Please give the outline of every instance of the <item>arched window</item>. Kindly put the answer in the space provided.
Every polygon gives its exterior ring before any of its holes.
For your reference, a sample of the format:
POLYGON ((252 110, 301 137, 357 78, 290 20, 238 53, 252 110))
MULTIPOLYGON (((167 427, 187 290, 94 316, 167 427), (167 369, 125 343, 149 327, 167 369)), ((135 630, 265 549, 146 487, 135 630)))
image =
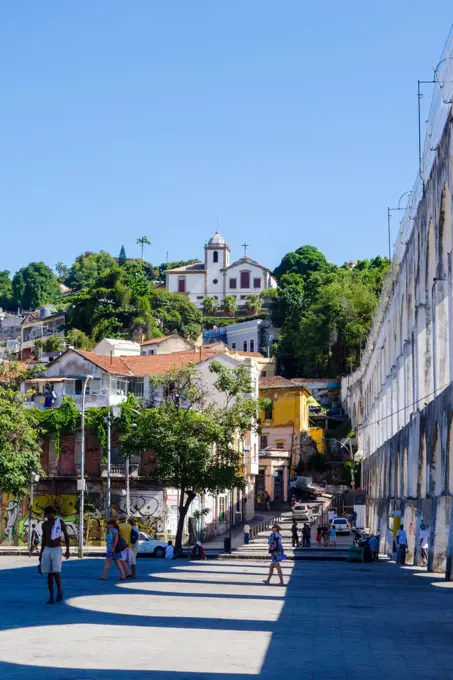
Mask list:
POLYGON ((218 263, 218 251, 214 251, 213 254, 213 261, 214 263, 218 263))

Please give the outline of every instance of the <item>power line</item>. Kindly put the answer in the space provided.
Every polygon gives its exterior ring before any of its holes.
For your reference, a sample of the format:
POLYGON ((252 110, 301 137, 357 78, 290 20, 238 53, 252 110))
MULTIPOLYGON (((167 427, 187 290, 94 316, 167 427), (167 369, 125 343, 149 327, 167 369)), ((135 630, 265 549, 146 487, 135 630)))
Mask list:
POLYGON ((356 427, 357 432, 359 430, 365 429, 375 424, 380 424, 384 420, 390 418, 399 413, 408 409, 439 391, 443 390, 451 384, 451 381, 443 386, 425 395, 412 403, 377 420, 366 425, 360 425, 356 427))

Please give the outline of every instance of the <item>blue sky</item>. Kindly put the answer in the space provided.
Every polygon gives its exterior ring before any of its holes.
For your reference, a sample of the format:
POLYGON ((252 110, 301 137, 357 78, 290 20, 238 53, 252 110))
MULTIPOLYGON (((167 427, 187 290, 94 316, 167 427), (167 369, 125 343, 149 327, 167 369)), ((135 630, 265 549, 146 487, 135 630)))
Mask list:
POLYGON ((51 0, 45 3, 3 2, 0 15, 0 223, 1 227, 0 268, 14 271, 33 260, 43 260, 52 267, 59 260, 70 264, 80 251, 105 249, 116 255, 124 243, 128 256, 140 255, 136 237, 146 234, 153 243, 146 256, 154 263, 173 260, 201 257, 204 241, 219 227, 237 257, 246 238, 251 256, 273 269, 285 253, 307 243, 316 246, 336 263, 387 253, 386 208, 414 183, 417 170, 416 79, 430 79, 453 20, 450 2, 438 0, 434 12, 421 0, 324 2, 252 0, 155 2, 151 0, 109 0, 66 2, 51 0))

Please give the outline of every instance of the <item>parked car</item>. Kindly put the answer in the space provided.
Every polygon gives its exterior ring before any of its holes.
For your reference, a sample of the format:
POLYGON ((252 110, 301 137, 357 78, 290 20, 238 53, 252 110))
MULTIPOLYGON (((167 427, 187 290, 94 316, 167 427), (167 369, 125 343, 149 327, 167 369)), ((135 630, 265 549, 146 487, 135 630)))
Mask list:
POLYGON ((351 531, 350 524, 346 518, 336 517, 338 518, 333 519, 330 526, 334 526, 337 534, 345 534, 350 535, 351 531))
POLYGON ((155 557, 161 558, 165 557, 165 550, 168 543, 154 539, 150 536, 143 532, 139 532, 139 537, 138 541, 139 545, 138 552, 139 555, 152 555, 155 557))
POLYGON ((312 514, 310 509, 307 505, 303 505, 298 503, 294 505, 292 512, 292 519, 298 521, 308 522, 312 519, 312 514))

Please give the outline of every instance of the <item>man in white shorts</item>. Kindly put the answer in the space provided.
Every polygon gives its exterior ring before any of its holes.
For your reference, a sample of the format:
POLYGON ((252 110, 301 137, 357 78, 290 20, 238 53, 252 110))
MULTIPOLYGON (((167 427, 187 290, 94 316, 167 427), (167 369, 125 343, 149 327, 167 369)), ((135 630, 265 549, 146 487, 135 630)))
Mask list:
POLYGON ((44 510, 46 519, 42 526, 42 540, 40 558, 41 573, 47 574, 49 593, 50 597, 47 604, 52 604, 63 601, 63 593, 61 581, 62 558, 61 537, 64 536, 66 547, 65 557, 69 560, 69 538, 66 526, 62 520, 56 517, 55 509, 49 506, 44 510), (57 586, 57 596, 56 601, 54 598, 54 579, 57 586))

